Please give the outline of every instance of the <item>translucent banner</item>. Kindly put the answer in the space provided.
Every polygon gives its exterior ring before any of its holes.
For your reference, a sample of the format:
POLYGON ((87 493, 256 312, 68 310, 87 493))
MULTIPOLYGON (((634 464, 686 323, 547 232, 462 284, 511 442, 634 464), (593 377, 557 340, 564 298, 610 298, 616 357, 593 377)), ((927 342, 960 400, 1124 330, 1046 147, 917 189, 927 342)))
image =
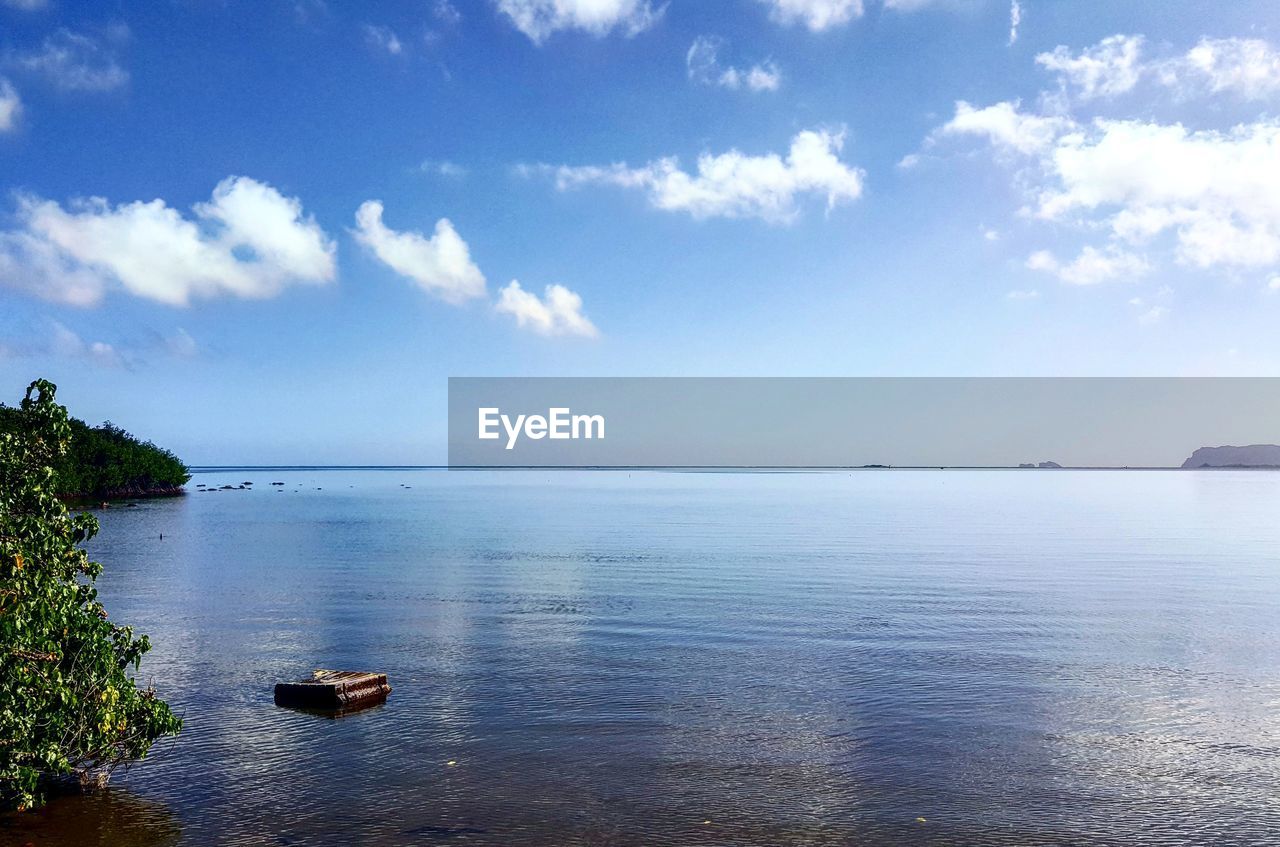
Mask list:
POLYGON ((1173 468, 1280 467, 1280 379, 1264 378, 451 378, 449 382, 449 461, 451 467, 559 467, 828 468, 895 467, 1173 468))

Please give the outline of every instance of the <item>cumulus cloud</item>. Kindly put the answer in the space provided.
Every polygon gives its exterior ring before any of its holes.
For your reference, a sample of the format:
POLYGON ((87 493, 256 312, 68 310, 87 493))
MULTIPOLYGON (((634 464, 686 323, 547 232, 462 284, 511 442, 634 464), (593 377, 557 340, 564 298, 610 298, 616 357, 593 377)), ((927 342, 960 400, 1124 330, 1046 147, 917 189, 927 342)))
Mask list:
POLYGON ((1097 120, 1087 131, 1066 135, 1058 142, 1046 164, 1050 180, 1039 198, 1036 214, 1044 219, 1060 219, 1073 214, 1086 214, 1106 226, 1117 240, 1142 244, 1163 233, 1174 234, 1178 256, 1183 262, 1203 268, 1216 266, 1265 267, 1280 263, 1280 121, 1264 120, 1225 131, 1192 131, 1180 125, 1163 125, 1151 122, 1097 120))
POLYGON ((518 326, 545 336, 577 336, 589 338, 598 337, 598 330, 582 311, 582 297, 560 284, 547 285, 542 298, 531 292, 525 291, 516 280, 512 280, 501 292, 494 310, 514 317, 518 326))
POLYGON ((1092 285, 1118 278, 1136 278, 1145 274, 1150 267, 1142 257, 1115 249, 1100 251, 1091 246, 1085 246, 1074 260, 1064 263, 1060 261, 1049 251, 1037 251, 1029 257, 1026 264, 1029 269, 1050 273, 1058 277, 1061 281, 1074 285, 1092 285))
POLYGON ((20 227, 0 232, 0 285, 18 288, 51 300, 79 306, 96 305, 111 288, 169 305, 185 306, 193 300, 227 296, 258 299, 274 296, 293 283, 320 284, 335 278, 334 244, 310 217, 304 217, 299 201, 282 195, 269 185, 245 177, 228 177, 215 188, 210 202, 197 204, 188 218, 159 199, 112 206, 103 197, 76 201, 65 208, 59 203, 30 195, 19 195, 16 216, 20 227))
POLYGON ((22 103, 17 90, 7 79, 0 78, 0 133, 11 131, 16 128, 22 109, 22 103))
POLYGON ((653 26, 662 15, 665 7, 654 8, 649 0, 495 0, 497 10, 509 19, 516 28, 536 44, 540 44, 553 34, 563 30, 579 30, 601 38, 616 30, 629 37, 637 34, 653 26))
POLYGON ((953 118, 927 136, 926 147, 935 145, 946 136, 982 137, 998 153, 1017 162, 1015 185, 1026 193, 1026 217, 1074 227, 1097 236, 1074 260, 1060 260, 1046 250, 1033 254, 1027 265, 1075 285, 1147 273, 1150 257, 1166 251, 1181 265, 1203 269, 1226 268, 1267 271, 1280 266, 1280 119, 1264 117, 1223 129, 1193 129, 1181 123, 1166 123, 1146 117, 1127 119, 1091 117, 1080 113, 1091 100, 1120 96, 1145 79, 1176 88, 1179 102, 1193 93, 1258 99, 1273 89, 1280 94, 1280 58, 1266 43, 1254 40, 1203 39, 1187 53, 1163 60, 1142 59, 1142 36, 1114 36, 1076 54, 1064 48, 1037 57, 1036 62, 1058 75, 1062 97, 1046 92, 1037 111, 1024 111, 1016 100, 979 108, 960 101, 953 118))
POLYGON ((1075 55, 1066 46, 1058 46, 1054 51, 1036 55, 1036 62, 1047 69, 1056 73, 1062 85, 1084 100, 1105 96, 1112 97, 1132 90, 1137 83, 1144 69, 1140 59, 1144 40, 1141 36, 1113 35, 1075 55))
POLYGON ((864 11, 862 0, 759 0, 770 8, 770 17, 777 22, 787 25, 800 23, 815 32, 844 24, 855 18, 861 17, 864 11))
POLYGON ((999 149, 1025 154, 1033 154, 1049 149, 1064 130, 1072 126, 1072 122, 1060 116, 1043 116, 1022 112, 1018 101, 1008 101, 977 109, 966 101, 957 101, 954 117, 930 136, 932 142, 945 135, 973 135, 983 137, 999 149))
POLYGON ((1169 89, 1182 98, 1204 95, 1227 94, 1246 100, 1266 99, 1280 92, 1280 53, 1264 40, 1239 38, 1203 38, 1185 54, 1162 58, 1144 58, 1145 40, 1142 36, 1117 34, 1075 53, 1063 45, 1037 56, 1035 61, 1057 75, 1062 93, 1080 101, 1116 97, 1132 91, 1143 81, 1169 89))
MULTIPOLYGON (((46 38, 39 49, 16 56, 13 61, 14 65, 30 72, 39 74, 57 87, 69 91, 107 91, 121 87, 128 83, 130 74, 119 64, 113 48, 105 41, 66 29, 61 29, 46 38)), ((108 33, 112 40, 120 40, 126 36, 127 30, 116 28, 108 33)))
POLYGON ((420 288, 449 303, 459 304, 473 298, 485 296, 486 290, 485 277, 471 259, 468 244, 458 235, 448 218, 437 221, 433 235, 426 236, 419 232, 391 230, 382 222, 383 208, 382 202, 371 200, 363 203, 357 211, 355 237, 377 258, 397 273, 414 281, 420 288))
POLYGON ((1229 92, 1246 99, 1261 99, 1280 93, 1280 53, 1263 40, 1234 38, 1218 39, 1204 38, 1181 61, 1162 68, 1162 79, 1175 85, 1181 80, 1193 79, 1205 84, 1211 93, 1229 92))
POLYGON ((1010 28, 1008 40, 1008 45, 1013 46, 1018 40, 1023 10, 1019 0, 1012 0, 1010 11, 1010 28))
POLYGON ((716 86, 732 90, 744 88, 756 92, 777 90, 781 81, 781 72, 773 61, 766 61, 745 69, 722 64, 719 59, 719 53, 724 45, 724 40, 707 36, 700 36, 695 39, 686 55, 687 72, 690 79, 700 84, 716 86))
POLYGON ((864 172, 838 159, 844 140, 843 133, 808 129, 795 135, 785 158, 775 153, 752 157, 734 149, 719 155, 704 154, 698 158, 696 174, 683 171, 675 157, 664 158, 636 168, 621 163, 608 166, 561 167, 552 169, 558 189, 565 190, 592 183, 645 191, 652 206, 663 210, 685 212, 695 217, 759 218, 771 223, 787 223, 798 215, 797 199, 804 194, 825 195, 828 210, 840 202, 856 200, 863 191, 864 172))
POLYGON ((392 29, 386 26, 366 24, 364 28, 366 43, 378 50, 383 51, 394 56, 402 55, 404 48, 403 43, 392 29))

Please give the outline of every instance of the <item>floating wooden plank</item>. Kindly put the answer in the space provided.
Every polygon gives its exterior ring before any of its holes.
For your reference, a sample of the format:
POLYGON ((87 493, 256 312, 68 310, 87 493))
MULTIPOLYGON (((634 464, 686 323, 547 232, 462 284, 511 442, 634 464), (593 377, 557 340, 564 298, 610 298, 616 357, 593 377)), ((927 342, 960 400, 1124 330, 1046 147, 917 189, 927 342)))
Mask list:
POLYGON ((345 671, 315 670, 311 679, 292 683, 279 683, 275 686, 274 697, 276 705, 298 708, 326 710, 349 710, 378 704, 384 702, 391 690, 385 674, 345 671))

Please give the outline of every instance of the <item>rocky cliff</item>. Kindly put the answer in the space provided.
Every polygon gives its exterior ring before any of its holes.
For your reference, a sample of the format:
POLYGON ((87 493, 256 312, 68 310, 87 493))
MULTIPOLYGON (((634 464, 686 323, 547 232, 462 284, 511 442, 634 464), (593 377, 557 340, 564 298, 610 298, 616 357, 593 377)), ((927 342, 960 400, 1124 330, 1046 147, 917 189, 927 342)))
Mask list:
POLYGON ((1271 467, 1280 468, 1280 446, 1265 444, 1258 445, 1205 447, 1199 448, 1182 464, 1182 468, 1187 469, 1232 467, 1271 467))

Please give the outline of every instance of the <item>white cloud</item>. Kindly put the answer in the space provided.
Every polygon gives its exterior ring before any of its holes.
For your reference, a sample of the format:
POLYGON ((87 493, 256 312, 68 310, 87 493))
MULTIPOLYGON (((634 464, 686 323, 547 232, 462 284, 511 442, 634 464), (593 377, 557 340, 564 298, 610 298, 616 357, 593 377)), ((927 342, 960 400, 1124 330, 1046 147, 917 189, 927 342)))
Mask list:
POLYGON ((1067 263, 1062 263, 1051 252, 1043 250, 1032 253, 1025 265, 1030 269, 1053 274, 1062 281, 1074 285, 1092 285, 1122 277, 1134 278, 1145 274, 1150 268, 1142 257, 1113 249, 1105 252, 1086 245, 1075 259, 1067 263))
POLYGON ((780 23, 787 25, 801 23, 810 30, 816 32, 844 24, 855 18, 861 17, 864 11, 862 0, 759 0, 770 7, 770 17, 780 23))
POLYGON ((1169 231, 1176 237, 1178 257, 1186 263, 1204 268, 1221 265, 1264 267, 1280 263, 1280 121, 1266 120, 1240 126, 1226 132, 1189 130, 1182 126, 1135 121, 1099 121, 1088 131, 1064 136, 1046 162, 1050 181, 1039 197, 1037 214, 1044 219, 1059 219, 1070 214, 1092 215, 1108 228, 1117 240, 1139 244, 1169 231))
POLYGON ((45 8, 48 4, 48 0, 0 0, 2 4, 12 8, 27 11, 33 11, 45 8))
POLYGON ((546 286, 543 298, 522 289, 518 281, 513 280, 501 292, 494 310, 513 316, 519 326, 547 336, 576 336, 594 338, 599 334, 597 328, 582 312, 582 300, 580 296, 562 285, 554 284, 546 286))
POLYGON ((1131 91, 1144 80, 1166 87, 1185 99, 1199 95, 1229 94, 1248 100, 1264 99, 1280 92, 1280 53, 1264 40, 1236 38, 1203 39, 1185 54, 1163 59, 1144 60, 1145 40, 1141 35, 1116 34, 1074 54, 1065 45, 1038 55, 1035 61, 1057 74, 1062 92, 1082 102, 1098 98, 1113 98, 1131 91))
POLYGON ((651 27, 662 16, 665 6, 655 9, 649 0, 495 0, 498 11, 508 17, 514 26, 536 44, 540 44, 557 31, 566 30, 579 30, 601 38, 617 29, 627 36, 635 35, 651 27))
POLYGON ((325 0, 295 0, 293 6, 295 19, 301 24, 310 24, 316 21, 327 18, 332 14, 325 0))
POLYGON ((1280 292, 1280 275, 1278 275, 1270 278, 1268 282, 1268 290, 1275 292, 1280 292))
POLYGON ((1142 36, 1113 36, 1075 55, 1062 47, 1035 60, 1059 74, 1062 96, 1043 95, 1038 112, 1023 111, 1015 100, 980 108, 959 101, 954 118, 927 136, 926 149, 947 135, 983 137, 998 154, 1020 153, 1014 182, 1027 196, 1026 214, 1041 220, 1071 225, 1102 236, 1071 262, 1060 262, 1047 253, 1036 254, 1033 264, 1070 282, 1086 283, 1145 270, 1146 260, 1135 260, 1136 254, 1168 249, 1179 263, 1202 269, 1227 268, 1273 269, 1280 266, 1280 119, 1264 117, 1226 129, 1200 129, 1149 119, 1076 119, 1075 112, 1085 101, 1124 94, 1145 78, 1172 89, 1177 96, 1172 106, 1199 92, 1253 99, 1280 88, 1280 55, 1260 40, 1204 39, 1186 54, 1167 60, 1142 60, 1142 36))
POLYGON ((843 134, 814 129, 797 133, 785 158, 774 153, 753 157, 734 150, 719 155, 703 154, 698 159, 696 175, 680 169, 677 158, 669 157, 635 168, 623 164, 577 167, 562 166, 553 170, 560 191, 588 184, 602 184, 646 191, 651 204, 661 210, 686 212, 697 218, 721 217, 736 218, 754 217, 773 223, 787 223, 798 215, 797 198, 804 194, 825 195, 828 210, 840 202, 858 199, 863 189, 864 172, 838 159, 844 140, 843 134))
POLYGON ((884 0, 884 8, 902 12, 910 12, 917 11, 931 5, 937 4, 940 0, 884 0))
POLYGON ((22 109, 22 102, 17 90, 7 79, 0 78, 0 133, 11 131, 16 128, 22 109))
POLYGON ((377 49, 395 56, 401 55, 404 49, 403 44, 395 32, 387 26, 364 24, 364 30, 367 43, 377 49))
POLYGON ((1072 126, 1071 120, 1058 116, 1043 116, 1021 112, 1018 101, 1001 102, 979 109, 964 101, 957 101, 955 116, 929 137, 934 142, 941 136, 956 135, 974 135, 983 137, 1000 149, 1025 154, 1035 154, 1050 148, 1061 133, 1072 126))
POLYGON ((1177 84, 1178 79, 1197 78, 1213 93, 1230 92, 1246 99, 1261 99, 1280 92, 1280 53, 1263 40, 1234 38, 1218 39, 1204 38, 1171 68, 1165 66, 1163 76, 1166 83, 1177 84))
POLYGON ((1018 301, 1024 301, 1038 298, 1040 295, 1039 291, 1035 289, 1028 289, 1024 290, 1011 290, 1006 294, 1007 299, 1018 301))
POLYGON ((442 218, 437 221, 433 235, 429 237, 414 231, 396 231, 386 227, 382 220, 383 206, 379 201, 371 200, 363 203, 357 211, 355 237, 381 261, 399 274, 413 280, 420 288, 454 305, 486 294, 486 281, 480 270, 471 260, 468 245, 457 233, 448 219, 442 218))
POLYGON ((1144 41, 1143 36, 1113 35, 1073 56, 1066 46, 1058 46, 1053 52, 1037 54, 1035 62, 1058 74, 1061 85, 1083 101, 1099 97, 1112 97, 1133 90, 1143 71, 1141 57, 1144 41))
POLYGON ((462 16, 456 7, 448 0, 435 0, 432 8, 432 12, 435 18, 442 23, 449 25, 455 25, 461 22, 462 16))
POLYGON ((0 284, 25 290, 51 300, 79 306, 96 305, 111 288, 170 305, 185 306, 193 299, 226 296, 258 299, 274 296, 293 283, 325 284, 336 276, 333 243, 310 217, 304 217, 299 202, 247 177, 227 177, 214 190, 211 202, 196 205, 191 219, 159 200, 111 206, 103 197, 77 201, 68 207, 33 196, 20 196, 17 211, 20 228, 0 232, 0 284))
POLYGON ((467 169, 463 166, 449 160, 443 160, 427 159, 419 164, 418 169, 421 173, 430 174, 452 179, 461 179, 467 175, 467 169))
POLYGON ((1019 35, 1019 31, 1022 20, 1022 14, 1023 10, 1019 0, 1012 0, 1010 11, 1010 28, 1008 40, 1008 45, 1012 46, 1017 42, 1019 35))
POLYGON ((44 360, 53 357, 82 361, 101 367, 133 369, 145 363, 149 356, 156 353, 178 359, 192 359, 199 355, 199 346, 193 337, 180 327, 173 335, 167 336, 148 330, 132 343, 118 344, 87 340, 74 330, 56 320, 40 322, 35 335, 10 344, 0 343, 0 358, 36 358, 44 360))
POLYGON ((199 346, 193 337, 184 329, 178 328, 173 335, 163 339, 164 349, 172 355, 178 358, 195 358, 199 353, 199 346))
POLYGON ((1152 325, 1161 321, 1170 313, 1167 307, 1159 305, 1153 305, 1138 315, 1138 322, 1142 325, 1147 326, 1152 325))
POLYGON ((719 60, 719 52, 725 43, 720 39, 700 35, 692 44, 686 56, 687 71, 690 79, 701 84, 717 86, 732 90, 737 90, 744 87, 754 92, 778 90, 781 80, 781 72, 771 60, 757 64, 748 69, 722 65, 719 60))
MULTIPOLYGON (((58 88, 70 91, 107 91, 124 86, 129 80, 129 73, 120 66, 113 50, 103 41, 65 29, 60 29, 53 35, 46 38, 38 50, 17 56, 13 64, 28 71, 42 75, 58 88)), ((109 33, 116 41, 124 38, 128 31, 118 27, 109 33)))
POLYGON ((50 341, 51 352, 55 355, 66 358, 83 360, 105 367, 120 367, 124 365, 124 360, 118 351, 110 344, 100 341, 86 342, 76 333, 61 323, 53 321, 50 341))

